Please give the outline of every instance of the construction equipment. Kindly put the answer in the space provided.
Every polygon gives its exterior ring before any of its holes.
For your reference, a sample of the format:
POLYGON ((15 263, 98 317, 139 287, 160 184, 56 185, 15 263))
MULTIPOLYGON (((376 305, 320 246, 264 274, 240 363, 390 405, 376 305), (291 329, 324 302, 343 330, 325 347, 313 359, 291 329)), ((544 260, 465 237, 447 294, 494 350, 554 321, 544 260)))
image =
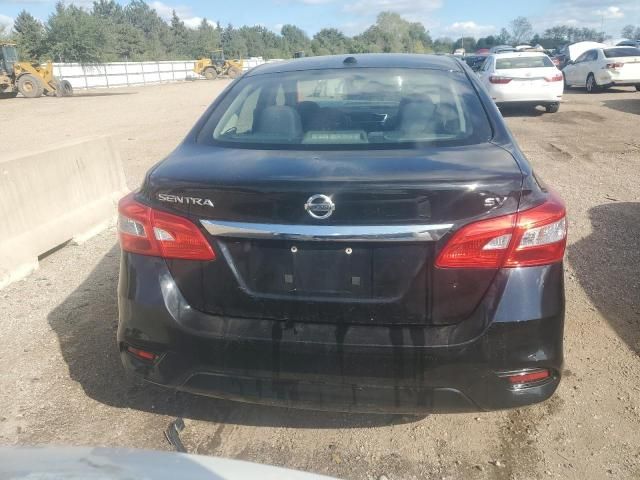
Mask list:
POLYGON ((19 62, 15 43, 0 42, 0 98, 14 98, 19 93, 28 98, 35 98, 43 95, 70 96, 74 93, 70 81, 57 79, 53 74, 53 65, 50 61, 43 65, 37 63, 19 62))
POLYGON ((241 75, 243 70, 242 60, 226 60, 222 49, 211 52, 210 58, 202 58, 196 61, 193 71, 209 80, 213 80, 222 75, 226 75, 233 79, 241 75))

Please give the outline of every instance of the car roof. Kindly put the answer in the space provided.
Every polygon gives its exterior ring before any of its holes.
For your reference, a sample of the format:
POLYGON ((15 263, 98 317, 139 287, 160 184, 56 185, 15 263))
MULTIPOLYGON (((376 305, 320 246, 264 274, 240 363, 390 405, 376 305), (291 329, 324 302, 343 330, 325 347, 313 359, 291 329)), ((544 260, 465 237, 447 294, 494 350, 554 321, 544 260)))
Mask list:
POLYGON ((523 57, 527 57, 548 56, 544 52, 534 51, 530 51, 528 52, 508 52, 496 53, 493 55, 497 58, 510 58, 523 57))
POLYGON ((307 57, 296 59, 263 64, 254 68, 244 75, 247 76, 298 71, 349 68, 412 68, 433 69, 447 71, 454 70, 463 72, 463 68, 457 59, 446 55, 398 54, 377 53, 379 54, 343 54, 339 55, 307 57))

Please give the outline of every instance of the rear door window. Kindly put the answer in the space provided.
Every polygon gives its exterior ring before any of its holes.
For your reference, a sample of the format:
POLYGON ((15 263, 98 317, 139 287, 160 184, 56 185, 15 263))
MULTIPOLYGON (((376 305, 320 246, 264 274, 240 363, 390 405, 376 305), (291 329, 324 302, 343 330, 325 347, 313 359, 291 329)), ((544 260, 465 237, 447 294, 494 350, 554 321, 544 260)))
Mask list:
POLYGON ((586 52, 582 54, 575 60, 574 64, 575 63, 580 63, 586 61, 588 56, 589 52, 586 52))
POLYGON ((598 55, 596 50, 592 50, 587 52, 584 61, 587 62, 593 61, 597 60, 597 57, 598 55))

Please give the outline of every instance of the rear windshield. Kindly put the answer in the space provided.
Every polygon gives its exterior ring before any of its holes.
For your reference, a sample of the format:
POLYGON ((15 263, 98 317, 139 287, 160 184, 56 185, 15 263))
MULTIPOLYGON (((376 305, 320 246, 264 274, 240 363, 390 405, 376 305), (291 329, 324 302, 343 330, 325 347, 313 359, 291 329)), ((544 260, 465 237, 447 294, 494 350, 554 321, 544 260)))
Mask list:
POLYGON ((604 56, 607 58, 630 57, 635 56, 640 56, 640 49, 633 47, 623 47, 619 48, 612 48, 603 50, 604 56))
POLYGON ((541 68, 554 67, 553 62, 546 56, 539 56, 514 57, 500 58, 496 59, 496 70, 498 70, 532 68, 541 68))
POLYGON ((452 145, 464 145, 485 142, 492 136, 491 126, 476 92, 464 73, 425 69, 344 68, 319 71, 301 71, 248 76, 241 79, 213 112, 198 136, 198 142, 246 148, 313 149, 345 148, 349 149, 400 148, 418 144, 446 143, 452 145))

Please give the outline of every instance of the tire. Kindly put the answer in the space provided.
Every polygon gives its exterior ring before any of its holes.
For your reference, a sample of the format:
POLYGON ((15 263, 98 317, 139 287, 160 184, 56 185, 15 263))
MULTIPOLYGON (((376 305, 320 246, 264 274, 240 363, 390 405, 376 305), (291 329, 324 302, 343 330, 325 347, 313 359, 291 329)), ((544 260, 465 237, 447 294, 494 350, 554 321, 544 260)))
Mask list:
POLYGON ((235 67, 231 67, 228 71, 228 76, 232 79, 234 79, 240 76, 242 72, 239 68, 235 67))
POLYGON ((587 78, 586 83, 586 91, 591 94, 596 93, 597 93, 601 90, 597 83, 593 74, 594 73, 590 73, 587 78))
POLYGON ((559 103, 553 103, 555 104, 551 104, 545 105, 545 109, 547 113, 556 113, 559 111, 560 105, 559 103))
POLYGON ((571 89, 572 88, 570 84, 568 83, 566 77, 566 73, 565 75, 563 71, 563 77, 564 89, 567 90, 571 89))
POLYGON ((17 90, 12 92, 0 92, 0 99, 4 99, 15 98, 18 94, 17 90))
POLYGON ((73 88, 71 84, 68 80, 63 80, 59 82, 59 87, 62 94, 62 96, 67 97, 73 96, 73 88))
POLYGON ((26 98, 37 98, 43 95, 44 87, 41 80, 35 76, 30 74, 25 74, 20 76, 17 82, 18 91, 26 98))
POLYGON ((209 67, 204 70, 203 74, 207 80, 215 80, 217 77, 217 72, 214 67, 209 67))
POLYGON ((640 91, 640 84, 636 84, 635 87, 636 91, 640 91))

